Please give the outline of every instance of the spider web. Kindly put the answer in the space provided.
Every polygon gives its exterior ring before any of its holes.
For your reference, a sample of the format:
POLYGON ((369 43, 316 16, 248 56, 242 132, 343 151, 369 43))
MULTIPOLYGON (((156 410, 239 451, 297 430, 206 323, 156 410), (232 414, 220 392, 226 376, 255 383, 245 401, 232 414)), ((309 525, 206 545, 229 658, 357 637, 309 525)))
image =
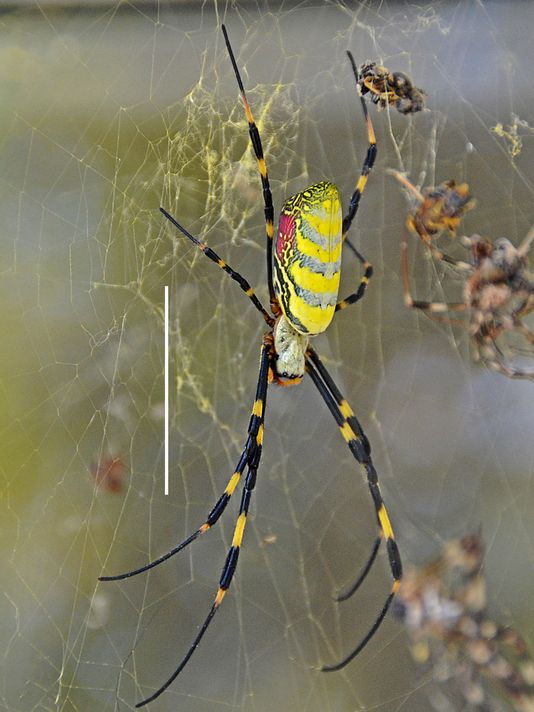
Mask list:
MULTIPOLYGON (((376 271, 364 302, 342 313, 315 345, 365 427, 405 563, 425 561, 445 539, 482 527, 487 546, 488 590, 495 616, 514 624, 532 644, 534 450, 533 383, 510 381, 471 362, 466 331, 454 324, 438 324, 403 308, 398 254, 406 201, 386 168, 404 171, 420 186, 451 178, 468 181, 479 203, 462 224, 466 234, 506 235, 517 245, 534 220, 531 42, 534 9, 526 3, 221 3, 91 3, 24 3, 2 14, 0 175, 2 335, 2 549, 3 557, 1 710, 128 710, 164 682, 182 658, 211 604, 233 528, 237 502, 232 502, 218 527, 149 575, 99 585, 96 577, 135 568, 165 552, 201 524, 238 460, 252 403, 263 323, 235 286, 162 220, 160 204, 246 276, 266 302, 261 191, 240 102, 219 26, 226 22, 263 140, 276 204, 318 179, 334 179, 347 201, 365 155, 366 135, 345 50, 408 73, 427 93, 430 110, 411 118, 372 109, 379 155, 351 235, 376 271), (163 285, 171 291, 171 494, 163 497, 163 285)), ((331 595, 354 579, 375 538, 374 517, 366 485, 310 381, 297 388, 269 390, 264 453, 238 570, 229 594, 186 670, 151 710, 425 711, 435 682, 413 669, 402 627, 390 617, 362 655, 341 673, 324 675, 319 667, 348 653, 372 623, 391 585, 384 555, 352 601, 337 606, 331 595)), ((416 293, 422 298, 461 299, 460 277, 432 265, 410 241, 416 293)), ((344 259, 342 295, 353 290, 360 268, 349 252, 344 259)), ((452 688, 453 710, 463 705, 452 688)))

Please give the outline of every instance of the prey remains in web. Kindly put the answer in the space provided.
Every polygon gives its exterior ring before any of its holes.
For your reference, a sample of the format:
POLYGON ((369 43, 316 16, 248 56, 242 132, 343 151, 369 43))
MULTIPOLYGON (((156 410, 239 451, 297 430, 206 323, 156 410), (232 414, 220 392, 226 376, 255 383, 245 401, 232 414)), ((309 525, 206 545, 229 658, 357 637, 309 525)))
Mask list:
POLYGON ((359 67, 358 85, 362 95, 369 94, 371 101, 381 109, 391 106, 395 107, 403 115, 416 113, 424 109, 425 97, 425 91, 415 86, 407 75, 401 72, 391 72, 385 67, 373 62, 366 62, 359 67))

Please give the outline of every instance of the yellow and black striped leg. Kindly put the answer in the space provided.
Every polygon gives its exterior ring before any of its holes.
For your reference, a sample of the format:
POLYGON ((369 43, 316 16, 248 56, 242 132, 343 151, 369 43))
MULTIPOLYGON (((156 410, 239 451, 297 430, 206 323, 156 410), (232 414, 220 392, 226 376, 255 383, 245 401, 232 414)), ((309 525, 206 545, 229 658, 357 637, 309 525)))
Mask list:
POLYGON ((348 232, 359 208, 360 200, 367 183, 369 175, 376 159, 377 150, 374 130, 365 100, 361 94, 358 82, 358 70, 352 54, 349 50, 347 54, 351 64, 366 124, 369 144, 366 155, 356 187, 351 197, 347 214, 343 217, 342 228, 342 235, 346 245, 355 255, 364 268, 364 273, 357 291, 340 301, 336 306, 336 311, 341 310, 358 301, 363 297, 368 283, 372 276, 373 272, 372 266, 360 253, 347 237, 348 232))
POLYGON ((175 218, 171 215, 162 207, 160 207, 160 212, 186 237, 194 244, 213 262, 221 269, 227 273, 235 281, 236 281, 242 290, 262 315, 267 324, 272 327, 274 324, 274 320, 265 309, 247 280, 234 270, 209 247, 204 243, 200 241, 196 238, 177 222, 175 218))
POLYGON ((363 298, 368 284, 373 274, 373 266, 362 256, 360 252, 349 243, 346 243, 351 246, 362 266, 364 270, 364 274, 356 291, 337 303, 335 311, 343 310, 348 306, 355 303, 363 298))
MULTIPOLYGON (((247 460, 248 471, 246 477, 238 516, 231 545, 220 578, 218 591, 209 612, 191 646, 177 668, 167 681, 149 697, 137 704, 136 708, 142 707, 158 698, 173 682, 184 668, 198 646, 221 603, 231 583, 236 567, 243 538, 250 501, 255 484, 262 451, 263 428, 269 373, 271 362, 272 344, 268 338, 264 338, 260 359, 260 367, 255 399, 249 426, 249 438, 253 441, 249 449, 247 460)), ((221 509, 220 514, 226 505, 227 499, 221 509)))
MULTIPOLYGON (((345 417, 348 424, 361 440, 366 453, 369 457, 371 452, 370 444, 358 420, 345 400, 314 349, 311 347, 308 351, 308 355, 318 372, 326 386, 335 400, 340 411, 345 417)), ((347 600, 354 595, 367 576, 372 567, 378 553, 382 538, 378 536, 373 545, 372 551, 353 584, 344 592, 339 594, 335 599, 339 602, 347 600)))
POLYGON ((272 261, 272 247, 274 228, 274 210, 272 196, 260 135, 247 99, 244 87, 224 23, 222 29, 226 45, 234 71, 242 99, 248 123, 249 133, 251 141, 257 161, 261 179, 264 205, 264 211, 266 227, 266 249, 268 285, 271 304, 276 303, 273 284, 272 261))
POLYGON ((254 458, 257 445, 256 441, 259 422, 253 418, 262 407, 259 403, 255 402, 249 429, 249 434, 244 448, 235 470, 230 478, 224 491, 209 513, 204 523, 194 532, 178 545, 162 556, 139 568, 121 574, 99 577, 99 581, 112 581, 123 580, 145 572, 157 566, 181 551, 200 536, 214 526, 224 511, 240 480, 245 467, 254 458))
MULTIPOLYGON (((349 418, 356 420, 350 408, 344 399, 336 399, 316 368, 314 361, 318 361, 317 354, 312 361, 312 354, 308 352, 306 360, 306 368, 325 403, 339 426, 342 435, 353 455, 365 470, 367 482, 375 508, 379 532, 379 538, 385 538, 388 554, 389 564, 393 580, 391 590, 382 608, 370 629, 353 651, 340 662, 334 665, 325 666, 321 669, 326 672, 339 670, 344 667, 361 652, 374 635, 383 621, 390 607, 392 601, 400 585, 402 574, 402 564, 389 516, 380 492, 377 473, 371 459, 369 446, 365 447, 364 442, 359 434, 350 424, 349 418)), ((333 383, 331 376, 328 381, 333 383)))
MULTIPOLYGON (((351 64, 367 128, 368 140, 369 145, 367 152, 361 171, 360 177, 351 198, 347 214, 343 219, 342 228, 343 239, 345 239, 359 207, 361 197, 368 181, 368 177, 373 167, 377 155, 376 139, 372 123, 365 100, 361 94, 358 82, 358 70, 351 52, 347 51, 348 58, 351 64)), ((354 245, 347 241, 350 248, 355 251, 354 245)))
POLYGON ((370 456, 371 450, 370 444, 357 418, 337 387, 335 383, 314 349, 310 347, 307 352, 307 356, 313 364, 335 400, 339 410, 345 418, 348 424, 354 431, 361 441, 367 456, 370 456))

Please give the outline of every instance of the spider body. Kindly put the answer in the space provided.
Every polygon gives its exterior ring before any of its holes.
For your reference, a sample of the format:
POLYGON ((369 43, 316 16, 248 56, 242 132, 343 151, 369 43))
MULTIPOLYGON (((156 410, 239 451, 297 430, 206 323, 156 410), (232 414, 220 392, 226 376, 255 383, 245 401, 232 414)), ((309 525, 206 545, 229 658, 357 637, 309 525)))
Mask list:
MULTIPOLYGON (((471 243, 471 250, 473 257, 473 272, 466 282, 464 289, 464 298, 466 306, 470 313, 470 332, 474 345, 476 357, 494 366, 500 361, 495 359, 503 352, 496 342, 500 336, 517 329, 527 342, 534 343, 534 335, 522 322, 522 317, 527 315, 534 307, 534 280, 526 270, 526 256, 506 238, 499 238, 493 242, 478 235, 473 235, 465 241, 471 243)), ((501 364, 512 376, 515 369, 505 364, 501 364)))
POLYGON ((393 169, 386 171, 396 178, 407 191, 410 203, 410 208, 406 220, 406 227, 412 233, 418 235, 431 253, 435 258, 462 269, 470 270, 470 263, 452 259, 441 251, 431 239, 438 236, 445 231, 454 238, 461 219, 465 213, 474 207, 475 202, 470 193, 467 183, 458 184, 453 180, 449 180, 436 187, 425 188, 421 191, 408 180, 405 175, 393 169))
POLYGON ((475 201, 469 191, 468 183, 457 184, 454 180, 446 180, 438 186, 425 188, 421 192, 401 173, 389 168, 388 172, 396 178, 406 190, 412 205, 406 220, 406 225, 410 231, 416 233, 426 245, 433 249, 431 238, 436 237, 446 230, 451 236, 455 235, 461 219, 465 213, 474 207, 475 201))
POLYGON ((325 331, 333 318, 338 298, 340 278, 342 240, 342 213, 339 192, 336 186, 329 182, 320 182, 289 198, 282 207, 278 232, 273 248, 273 273, 274 291, 284 315, 295 331, 301 334, 315 335, 325 331))
POLYGON ((402 114, 409 114, 421 111, 424 107, 425 92, 414 86, 408 76, 401 72, 391 72, 385 67, 373 62, 366 62, 360 66, 358 83, 362 94, 370 93, 372 102, 382 109, 393 105, 402 114))
MULTIPOLYGON (((334 183, 322 181, 289 198, 282 207, 277 234, 274 238, 274 210, 268 175, 259 132, 253 117, 224 24, 222 30, 245 110, 251 142, 257 161, 263 192, 265 222, 267 277, 270 302, 270 313, 263 305, 246 279, 232 268, 209 247, 186 230, 165 209, 160 208, 163 215, 208 258, 236 282, 262 317, 268 328, 261 341, 258 380, 244 447, 224 490, 202 524, 180 544, 150 563, 123 574, 99 577, 105 581, 125 579, 152 569, 184 549, 218 522, 242 479, 243 487, 233 538, 220 576, 218 588, 209 612, 187 652, 170 678, 150 696, 135 706, 140 707, 156 699, 170 686, 186 665, 196 649, 228 591, 236 569, 262 454, 268 384, 293 385, 308 375, 338 426, 340 434, 364 475, 375 511, 378 532, 370 556, 353 586, 337 600, 345 600, 356 591, 371 569, 382 541, 386 544, 390 571, 393 579, 389 593, 373 624, 353 651, 337 664, 323 667, 324 672, 342 669, 364 648, 382 623, 400 584, 402 567, 392 525, 381 494, 376 470, 372 461, 370 444, 358 420, 310 343, 310 338, 325 331, 335 313, 362 299, 372 274, 372 266, 345 237, 354 219, 376 155, 376 140, 364 98, 359 97, 367 129, 368 149, 345 216, 342 215, 340 194, 334 183), (352 249, 364 271, 355 292, 338 301, 342 244, 352 249)), ((357 82, 357 69, 352 55, 347 52, 357 82)))
POLYGON ((422 193, 422 200, 412 215, 408 217, 409 227, 414 229, 426 242, 430 236, 435 236, 446 230, 454 237, 460 221, 464 214, 474 206, 474 201, 469 192, 469 188, 466 183, 458 184, 453 180, 449 180, 436 187, 424 189, 422 193))

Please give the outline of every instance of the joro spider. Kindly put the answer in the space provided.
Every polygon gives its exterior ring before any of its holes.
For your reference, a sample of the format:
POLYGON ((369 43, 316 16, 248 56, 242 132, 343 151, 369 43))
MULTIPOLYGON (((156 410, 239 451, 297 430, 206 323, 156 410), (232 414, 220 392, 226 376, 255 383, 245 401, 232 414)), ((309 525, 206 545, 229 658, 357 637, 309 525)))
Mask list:
MULTIPOLYGON (((101 581, 121 580, 145 572, 172 557, 217 523, 246 470, 242 496, 232 541, 222 572, 214 601, 200 629, 185 656, 167 681, 150 696, 135 706, 139 708, 156 699, 171 685, 192 656, 224 598, 234 576, 261 457, 267 392, 270 383, 286 386, 298 384, 307 372, 335 420, 343 437, 355 459, 363 468, 376 512, 378 531, 370 556, 354 584, 338 600, 346 600, 356 591, 369 573, 378 552, 381 540, 385 538, 393 582, 390 592, 370 629, 352 652, 339 663, 323 667, 323 671, 336 671, 348 664, 366 645, 380 626, 399 587, 402 573, 401 560, 388 514, 380 492, 377 473, 372 461, 370 444, 358 420, 310 343, 310 338, 326 330, 335 313, 360 300, 372 275, 371 264, 347 241, 364 269, 364 274, 355 292, 338 302, 342 246, 354 218, 376 156, 376 139, 365 101, 360 93, 360 98, 368 135, 368 150, 346 214, 343 218, 338 188, 331 182, 319 182, 289 198, 282 207, 277 235, 274 240, 272 195, 259 132, 251 111, 227 32, 223 24, 222 30, 245 110, 251 142, 257 161, 262 184, 266 231, 267 274, 271 314, 266 310, 246 279, 234 270, 211 249, 188 232, 165 209, 159 208, 164 216, 208 258, 234 279, 262 316, 269 328, 262 339, 258 380, 245 444, 237 465, 224 490, 202 525, 181 543, 157 559, 137 569, 119 575, 99 577, 101 581)), ((351 53, 347 52, 355 79, 358 87, 358 72, 351 53)))

